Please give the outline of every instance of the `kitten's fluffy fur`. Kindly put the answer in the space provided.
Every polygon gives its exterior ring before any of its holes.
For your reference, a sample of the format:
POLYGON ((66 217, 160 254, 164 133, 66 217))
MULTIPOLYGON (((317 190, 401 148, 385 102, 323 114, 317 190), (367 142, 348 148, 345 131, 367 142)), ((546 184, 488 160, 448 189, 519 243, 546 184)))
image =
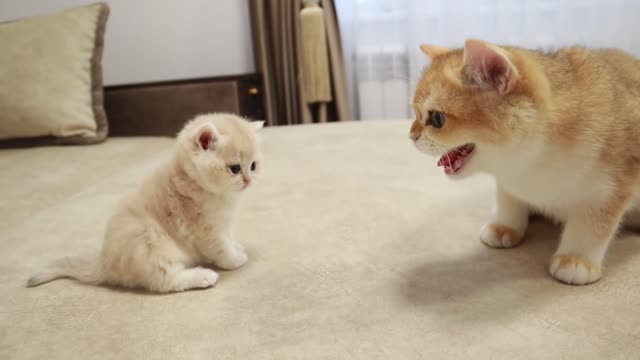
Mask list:
POLYGON ((497 184, 497 207, 494 218, 483 227, 480 234, 481 241, 491 247, 504 248, 515 246, 522 240, 528 225, 528 215, 532 209, 566 222, 559 246, 549 265, 550 274, 560 281, 571 284, 587 284, 599 280, 606 250, 622 220, 635 226, 639 223, 640 157, 640 61, 622 51, 610 49, 592 50, 581 48, 567 48, 551 54, 511 47, 501 47, 478 40, 468 40, 463 49, 449 49, 427 45, 420 47, 433 60, 420 79, 413 102, 417 117, 410 131, 410 137, 421 151, 435 155, 444 155, 439 164, 447 167, 451 178, 463 178, 480 171, 495 176, 497 184), (447 158, 462 150, 473 153, 458 164, 447 164, 447 158), (444 126, 438 127, 429 119, 435 111, 441 111, 445 117, 444 126))
POLYGON ((259 145, 256 131, 262 127, 262 122, 249 122, 229 113, 196 116, 178 135, 175 156, 144 183, 139 190, 124 199, 108 223, 102 253, 95 259, 70 258, 57 261, 53 266, 29 279, 28 286, 34 286, 62 277, 73 278, 86 283, 105 284, 133 288, 141 288, 160 293, 210 287, 216 283, 218 276, 213 270, 199 265, 212 264, 224 269, 235 269, 246 263, 247 255, 241 245, 233 238, 231 226, 239 195, 249 184, 261 167, 259 145), (233 173, 231 165, 239 165, 241 170, 237 175, 233 173))

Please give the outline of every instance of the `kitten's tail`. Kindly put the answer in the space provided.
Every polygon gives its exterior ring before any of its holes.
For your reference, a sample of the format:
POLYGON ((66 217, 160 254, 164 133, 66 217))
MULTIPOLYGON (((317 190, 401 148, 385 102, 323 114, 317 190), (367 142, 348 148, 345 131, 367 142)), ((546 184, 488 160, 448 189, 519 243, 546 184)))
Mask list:
POLYGON ((100 269, 99 262, 94 259, 85 259, 77 257, 65 258, 56 261, 44 270, 35 274, 28 279, 26 286, 33 287, 61 278, 71 278, 84 283, 95 284, 102 282, 102 278, 100 269))

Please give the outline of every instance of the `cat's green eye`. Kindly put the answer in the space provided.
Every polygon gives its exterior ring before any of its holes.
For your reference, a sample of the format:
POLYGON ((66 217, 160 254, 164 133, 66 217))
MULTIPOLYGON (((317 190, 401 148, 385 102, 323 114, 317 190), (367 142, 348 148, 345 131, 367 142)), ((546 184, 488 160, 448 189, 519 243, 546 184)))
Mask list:
POLYGON ((255 171, 256 169, 256 162, 252 162, 250 169, 251 167, 251 171, 255 171))
POLYGON ((443 127, 445 123, 446 117, 444 113, 440 111, 430 111, 429 113, 429 117, 427 123, 431 125, 436 128, 441 128, 443 127))
POLYGON ((228 166, 229 171, 233 174, 237 174, 240 173, 241 169, 241 166, 237 164, 233 164, 228 166))

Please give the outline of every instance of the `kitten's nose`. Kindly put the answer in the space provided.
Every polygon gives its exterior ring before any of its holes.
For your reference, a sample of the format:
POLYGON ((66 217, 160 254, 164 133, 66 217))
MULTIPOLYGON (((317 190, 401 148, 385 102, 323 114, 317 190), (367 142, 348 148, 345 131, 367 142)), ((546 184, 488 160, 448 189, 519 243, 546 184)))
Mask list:
POLYGON ((247 176, 243 176, 243 180, 245 185, 248 186, 251 182, 251 178, 247 176))
POLYGON ((422 133, 423 129, 423 127, 420 121, 416 120, 412 123, 412 125, 409 132, 409 137, 413 142, 417 141, 420 137, 422 133))

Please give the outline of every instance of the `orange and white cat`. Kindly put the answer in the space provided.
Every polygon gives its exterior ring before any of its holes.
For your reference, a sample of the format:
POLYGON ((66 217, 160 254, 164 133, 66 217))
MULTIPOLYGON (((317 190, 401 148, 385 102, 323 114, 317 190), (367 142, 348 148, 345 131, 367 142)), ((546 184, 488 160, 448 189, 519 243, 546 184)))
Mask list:
POLYGON ((420 47, 432 60, 421 76, 413 101, 416 117, 409 136, 420 151, 441 157, 438 163, 451 179, 461 179, 478 172, 492 174, 497 184, 497 204, 494 217, 480 231, 480 240, 490 247, 509 248, 521 242, 527 229, 529 211, 539 211, 565 223, 560 243, 548 266, 551 275, 564 283, 580 285, 595 282, 601 278, 603 262, 608 246, 622 222, 636 227, 640 222, 640 61, 619 50, 607 49, 566 48, 550 53, 496 45, 470 38, 461 50, 425 45, 420 47))
POLYGON ((198 116, 187 124, 177 137, 176 151, 172 159, 146 180, 138 190, 125 198, 118 207, 108 223, 101 253, 95 258, 70 257, 58 261, 29 279, 27 285, 34 286, 62 277, 73 278, 82 282, 144 289, 154 292, 174 292, 213 286, 219 275, 205 265, 213 264, 224 269, 235 269, 245 264, 248 258, 244 248, 234 238, 231 227, 240 194, 247 188, 259 171, 261 156, 257 132, 264 122, 250 122, 231 114, 218 113, 198 116))

